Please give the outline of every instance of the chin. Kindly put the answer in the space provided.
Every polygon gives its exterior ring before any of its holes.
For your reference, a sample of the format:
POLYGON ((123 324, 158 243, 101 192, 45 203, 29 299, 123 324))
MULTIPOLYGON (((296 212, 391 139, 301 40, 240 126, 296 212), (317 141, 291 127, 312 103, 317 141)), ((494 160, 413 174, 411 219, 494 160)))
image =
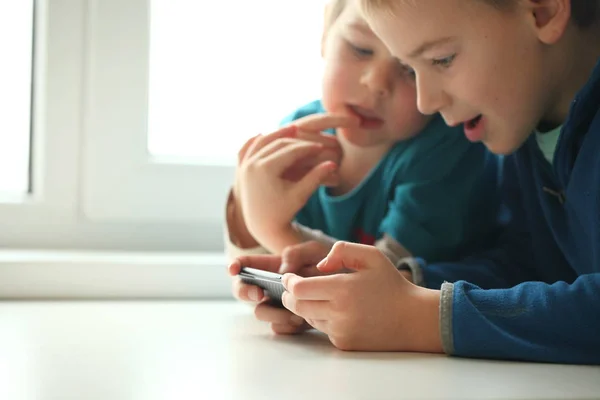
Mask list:
POLYGON ((495 154, 507 156, 512 154, 518 150, 522 146, 523 142, 496 141, 490 141, 484 140, 483 143, 488 149, 490 151, 495 154))
POLYGON ((364 148, 373 146, 378 144, 374 140, 373 135, 369 132, 365 130, 353 130, 341 129, 337 131, 339 135, 342 136, 345 141, 355 146, 364 148))
POLYGON ((526 133, 522 134, 516 127, 506 127, 503 129, 488 129, 484 134, 482 142, 491 153, 504 156, 513 154, 521 148, 528 138, 530 134, 526 133))
POLYGON ((488 143, 484 142, 483 142, 487 148, 490 152, 496 155, 508 156, 514 152, 514 150, 496 146, 489 145, 488 143))

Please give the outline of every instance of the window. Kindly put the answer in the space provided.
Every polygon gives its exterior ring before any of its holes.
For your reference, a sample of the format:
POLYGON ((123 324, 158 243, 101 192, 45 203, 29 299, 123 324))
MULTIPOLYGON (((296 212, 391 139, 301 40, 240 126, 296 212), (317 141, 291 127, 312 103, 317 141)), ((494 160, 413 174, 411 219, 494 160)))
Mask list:
POLYGON ((0 48, 4 49, 0 85, 0 245, 16 252, 0 251, 0 272, 8 296, 176 296, 188 295, 221 296, 229 293, 229 282, 222 269, 224 200, 233 178, 235 153, 244 140, 257 132, 269 130, 295 108, 320 96, 320 42, 324 0, 241 0, 206 2, 191 0, 80 0, 66 1, 0 0, 0 48), (105 257, 73 250, 112 250, 105 257), (67 254, 32 252, 28 249, 68 250, 67 254), (160 257, 149 251, 166 253, 160 257), (135 249, 143 254, 131 256, 135 249))
POLYGON ((150 154, 155 156, 188 157, 206 164, 233 163, 236 151, 248 137, 257 133, 272 130, 282 118, 303 103, 318 98, 320 91, 321 62, 319 45, 321 34, 319 23, 323 13, 323 2, 315 1, 296 2, 279 0, 203 2, 192 0, 151 0, 148 141, 150 154))
POLYGON ((22 198, 29 190, 30 138, 31 101, 32 85, 33 19, 33 0, 0 1, 0 48, 3 52, 2 71, 0 75, 0 107, 2 118, 0 122, 0 197, 8 200, 15 195, 22 198))

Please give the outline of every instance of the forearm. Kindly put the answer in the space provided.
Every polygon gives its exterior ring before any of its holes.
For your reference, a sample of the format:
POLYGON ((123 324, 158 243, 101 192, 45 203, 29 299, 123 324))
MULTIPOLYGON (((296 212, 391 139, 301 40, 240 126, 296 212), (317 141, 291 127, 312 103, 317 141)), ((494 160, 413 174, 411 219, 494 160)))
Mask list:
POLYGON ((600 364, 600 317, 600 273, 581 276, 572 284, 557 282, 551 285, 541 282, 528 282, 509 289, 484 290, 463 281, 447 285, 446 295, 451 296, 451 303, 442 308, 442 324, 446 323, 446 328, 449 334, 445 339, 444 348, 450 354, 461 356, 578 364, 600 364))
POLYGON ((273 232, 260 239, 260 243, 270 252, 274 254, 281 254, 287 247, 299 244, 305 241, 303 234, 290 223, 289 227, 276 232, 273 232))
POLYGON ((228 240, 237 247, 243 249, 252 249, 260 246, 257 240, 251 235, 245 222, 243 212, 235 197, 234 190, 232 189, 229 194, 226 206, 226 235, 228 240))

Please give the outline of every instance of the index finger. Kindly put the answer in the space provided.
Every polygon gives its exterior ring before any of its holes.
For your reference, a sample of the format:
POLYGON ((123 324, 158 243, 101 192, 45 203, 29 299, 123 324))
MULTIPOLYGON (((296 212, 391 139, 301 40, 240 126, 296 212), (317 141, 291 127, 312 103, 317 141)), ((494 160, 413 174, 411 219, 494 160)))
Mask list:
POLYGON ((302 130, 317 131, 319 132, 324 130, 336 128, 348 128, 357 126, 360 122, 357 118, 349 115, 339 114, 314 114, 297 120, 292 123, 302 130))
POLYGON ((288 125, 281 128, 269 134, 265 135, 257 135, 257 137, 253 138, 252 142, 249 146, 244 152, 244 158, 250 157, 271 143, 279 139, 296 136, 297 125, 288 125))
POLYGON ((282 282, 287 291, 299 300, 326 301, 332 300, 341 289, 344 281, 347 277, 342 274, 303 278, 294 274, 288 273, 282 277, 282 282))
POLYGON ((238 163, 239 163, 244 160, 246 154, 248 150, 260 135, 256 135, 245 142, 245 143, 239 151, 238 154, 238 163))

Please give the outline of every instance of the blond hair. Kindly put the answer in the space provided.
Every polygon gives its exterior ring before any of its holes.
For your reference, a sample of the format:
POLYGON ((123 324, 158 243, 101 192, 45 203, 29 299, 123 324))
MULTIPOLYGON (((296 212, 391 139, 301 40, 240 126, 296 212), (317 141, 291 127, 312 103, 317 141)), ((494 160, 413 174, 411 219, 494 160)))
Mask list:
POLYGON ((347 0, 330 0, 327 5, 327 9, 325 17, 325 26, 331 26, 337 19, 342 13, 346 5, 347 0))
MULTIPOLYGON (((600 0, 571 0, 571 17, 575 25, 581 28, 587 28, 597 23, 600 16, 600 0)), ((394 12, 395 5, 399 3, 412 3, 414 6, 418 0, 360 0, 359 5, 363 13, 368 15, 375 11, 394 12)), ((487 3, 500 10, 504 10, 513 8, 518 0, 478 0, 487 3)))
POLYGON ((396 3, 394 0, 359 0, 359 7, 362 13, 366 15, 372 14, 375 11, 382 12, 391 12, 393 13, 396 3))

